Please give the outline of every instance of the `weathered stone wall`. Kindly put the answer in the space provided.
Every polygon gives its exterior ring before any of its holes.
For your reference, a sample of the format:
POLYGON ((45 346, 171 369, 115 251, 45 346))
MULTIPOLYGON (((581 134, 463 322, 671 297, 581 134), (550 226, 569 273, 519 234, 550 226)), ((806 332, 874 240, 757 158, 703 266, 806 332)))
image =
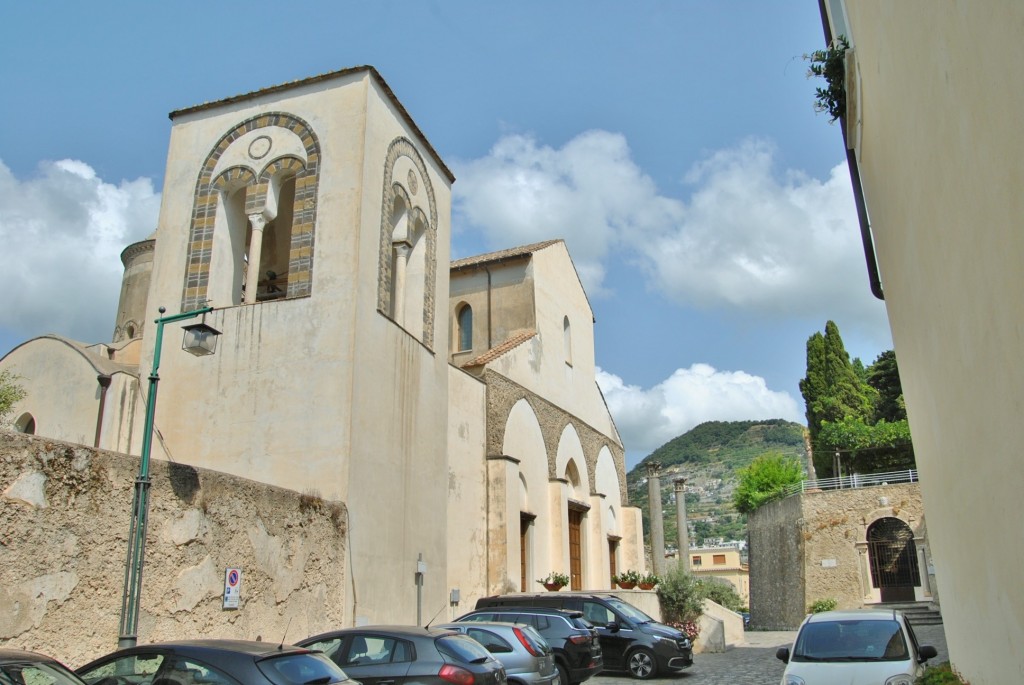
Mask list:
MULTIPOLYGON (((296 640, 322 630, 347 625, 343 615, 348 517, 345 505, 219 473, 155 460, 151 466, 151 502, 139 626, 139 642, 203 637, 296 640), (222 609, 225 568, 242 567, 241 606, 236 610, 222 609)), ((5 430, 0 433, 0 646, 27 648, 51 654, 74 666, 113 650, 117 643, 130 508, 139 459, 5 430)))
POLYGON ((910 483, 841 490, 808 492, 762 506, 750 515, 748 525, 750 551, 751 625, 761 629, 791 629, 797 627, 806 614, 807 607, 818 600, 835 599, 839 609, 859 608, 880 601, 877 589, 872 588, 866 540, 867 528, 878 519, 892 517, 904 521, 913 532, 920 565, 925 569, 918 599, 936 601, 934 576, 927 575, 930 559, 919 483, 910 483))
POLYGON ((802 504, 802 536, 805 541, 804 552, 806 605, 825 598, 837 599, 839 609, 858 608, 881 599, 872 593, 866 541, 867 528, 880 518, 894 517, 904 521, 913 532, 919 548, 927 548, 921 495, 919 483, 904 484, 806 493, 800 497, 802 504))
POLYGON ((804 591, 804 541, 799 523, 802 514, 800 498, 795 496, 761 506, 748 516, 751 628, 766 630, 791 629, 799 625, 805 616, 804 591))

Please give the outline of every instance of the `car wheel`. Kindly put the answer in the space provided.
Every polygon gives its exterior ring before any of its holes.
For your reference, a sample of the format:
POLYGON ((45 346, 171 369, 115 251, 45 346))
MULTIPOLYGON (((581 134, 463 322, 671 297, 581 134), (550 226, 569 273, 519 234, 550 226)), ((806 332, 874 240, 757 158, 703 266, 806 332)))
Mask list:
POLYGON ((556 666, 559 676, 560 685, 571 685, 569 679, 569 675, 567 670, 564 666, 560 664, 556 664, 556 666))
POLYGON ((627 662, 627 666, 629 671, 632 676, 638 679, 648 679, 653 677, 656 673, 656 664, 654 654, 649 650, 645 648, 638 648, 629 655, 627 662))

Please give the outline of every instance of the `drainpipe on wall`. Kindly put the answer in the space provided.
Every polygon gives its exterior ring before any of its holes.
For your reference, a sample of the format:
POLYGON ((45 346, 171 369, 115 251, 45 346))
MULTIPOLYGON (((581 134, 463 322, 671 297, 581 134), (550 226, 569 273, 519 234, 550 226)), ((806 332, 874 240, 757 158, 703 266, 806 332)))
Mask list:
POLYGON ((100 443, 102 426, 104 414, 105 402, 108 389, 111 383, 111 375, 100 374, 96 377, 100 387, 100 394, 94 442, 94 447, 99 449, 100 443))
POLYGON ((492 276, 489 268, 485 264, 484 269, 487 274, 487 345, 486 349, 490 350, 492 346, 492 318, 491 314, 492 294, 492 276))
MULTIPOLYGON (((845 113, 840 115, 841 128, 851 181, 869 278, 869 286, 872 293, 877 299, 884 300, 884 296, 870 225, 859 172, 859 166, 854 151, 850 149, 847 137, 846 117, 845 113)), ((827 0, 819 0, 819 9, 826 45, 832 45, 833 37, 825 4, 827 0)))

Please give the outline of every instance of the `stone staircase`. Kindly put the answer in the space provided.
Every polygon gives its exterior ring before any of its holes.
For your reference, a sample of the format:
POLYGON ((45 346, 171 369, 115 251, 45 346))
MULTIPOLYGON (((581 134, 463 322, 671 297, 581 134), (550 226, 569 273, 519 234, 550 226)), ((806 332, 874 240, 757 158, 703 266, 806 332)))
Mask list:
POLYGON ((943 620, 938 606, 930 602, 908 602, 906 603, 887 603, 880 605, 875 605, 875 608, 893 609, 901 611, 913 626, 932 625, 941 625, 943 620))

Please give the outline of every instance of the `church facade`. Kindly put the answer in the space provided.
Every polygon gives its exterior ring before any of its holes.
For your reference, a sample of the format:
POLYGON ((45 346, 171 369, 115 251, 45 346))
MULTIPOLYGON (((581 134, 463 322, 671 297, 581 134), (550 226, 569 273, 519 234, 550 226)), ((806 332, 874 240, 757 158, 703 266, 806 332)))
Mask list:
POLYGON ((163 343, 152 455, 343 502, 350 514, 343 593, 346 618, 353 623, 413 623, 420 603, 427 618, 442 607, 470 607, 477 597, 496 592, 539 589, 536 580, 553 570, 571 575, 573 588, 608 589, 614 569, 644 568, 641 515, 626 499, 624 449, 595 379, 593 314, 564 243, 556 240, 451 262, 451 173, 375 68, 355 67, 174 112, 159 222, 153 237, 125 248, 123 284, 112 342, 86 345, 51 334, 28 341, 0 360, 0 367, 17 373, 29 395, 15 407, 15 429, 129 454, 141 453, 148 369, 152 368, 158 306, 172 313, 215 307, 203 320, 221 332, 217 354, 199 358, 176 351, 176 326, 168 325, 163 343))

